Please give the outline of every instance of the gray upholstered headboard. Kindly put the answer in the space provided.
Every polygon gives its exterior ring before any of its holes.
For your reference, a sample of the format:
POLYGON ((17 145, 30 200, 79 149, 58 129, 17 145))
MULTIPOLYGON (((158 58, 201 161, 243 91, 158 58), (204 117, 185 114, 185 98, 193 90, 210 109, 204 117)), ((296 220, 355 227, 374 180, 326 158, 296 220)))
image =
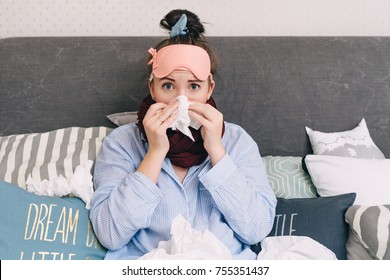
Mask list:
MULTIPOLYGON (((209 39, 220 59, 220 70, 214 95, 218 107, 224 114, 225 120, 240 124, 252 135, 259 145, 262 155, 304 155, 311 152, 308 140, 304 129, 305 125, 321 131, 339 131, 354 128, 364 116, 374 141, 388 158, 390 153, 390 38, 364 37, 357 38, 334 37, 214 37, 209 39)), ((148 48, 155 45, 161 38, 155 37, 48 37, 44 38, 9 38, 0 40, 0 135, 30 132, 41 132, 69 126, 113 126, 106 118, 107 114, 125 111, 136 111, 141 100, 147 93, 146 55, 148 48)))

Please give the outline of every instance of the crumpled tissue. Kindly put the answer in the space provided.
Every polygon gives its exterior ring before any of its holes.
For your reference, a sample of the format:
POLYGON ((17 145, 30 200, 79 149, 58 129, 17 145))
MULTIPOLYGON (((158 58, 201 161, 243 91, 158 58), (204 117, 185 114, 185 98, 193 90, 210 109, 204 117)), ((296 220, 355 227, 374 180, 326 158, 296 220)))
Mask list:
POLYGON ((202 260, 233 259, 232 255, 228 248, 213 234, 208 230, 201 232, 192 228, 190 224, 182 215, 178 215, 173 221, 171 227, 171 239, 167 241, 160 241, 157 248, 142 256, 139 260, 148 260, 152 259, 165 260, 179 259, 186 260, 202 260))
POLYGON ((177 108, 178 115, 177 119, 170 125, 170 128, 174 130, 178 130, 180 131, 187 136, 193 141, 194 141, 194 139, 190 130, 189 127, 191 127, 197 130, 201 125, 197 120, 191 119, 188 113, 189 102, 187 97, 182 95, 179 96, 175 98, 179 101, 179 103, 178 110, 177 108))
POLYGON ((271 237, 266 237, 261 243, 262 249, 258 255, 257 259, 260 260, 336 260, 337 258, 335 254, 329 249, 325 246, 313 239, 309 237, 305 236, 273 236, 271 237))
POLYGON ((90 210, 90 204, 94 190, 93 189, 93 184, 91 172, 93 161, 87 160, 84 166, 81 165, 77 166, 72 177, 68 180, 61 175, 49 180, 45 179, 41 181, 33 178, 29 173, 26 183, 27 185, 27 191, 34 193, 38 195, 51 196, 55 196, 60 197, 69 195, 78 197, 82 199, 86 204, 85 208, 90 210))

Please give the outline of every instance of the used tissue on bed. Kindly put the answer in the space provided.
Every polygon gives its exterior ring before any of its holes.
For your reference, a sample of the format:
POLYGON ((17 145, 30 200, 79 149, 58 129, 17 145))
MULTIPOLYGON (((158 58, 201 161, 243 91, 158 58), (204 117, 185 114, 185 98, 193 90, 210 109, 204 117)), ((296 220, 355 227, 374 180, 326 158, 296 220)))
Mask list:
POLYGON ((311 238, 306 236, 272 236, 270 237, 266 237, 261 243, 262 249, 258 255, 257 259, 260 260, 337 260, 336 255, 329 249, 325 246, 311 238))
POLYGON ((156 259, 160 260, 169 259, 196 260, 227 259, 232 259, 232 255, 228 248, 213 234, 210 231, 206 230, 202 232, 192 228, 189 222, 182 216, 178 215, 173 221, 171 227, 171 239, 167 241, 160 241, 157 248, 151 251, 140 258, 141 260, 156 259))
POLYGON ((171 124, 170 128, 174 130, 178 130, 180 131, 187 136, 193 141, 194 141, 194 139, 190 130, 189 127, 191 127, 198 130, 201 125, 198 121, 191 119, 188 113, 189 102, 187 97, 182 95, 181 95, 177 97, 179 104, 177 111, 178 111, 178 116, 176 120, 171 124))
POLYGON ((73 176, 69 180, 61 175, 52 179, 48 180, 38 180, 29 175, 26 182, 27 186, 27 191, 40 195, 61 197, 63 196, 72 195, 80 198, 84 201, 86 205, 86 209, 90 209, 90 203, 92 198, 93 192, 93 184, 91 172, 93 161, 87 160, 84 166, 80 165, 76 167, 73 176))

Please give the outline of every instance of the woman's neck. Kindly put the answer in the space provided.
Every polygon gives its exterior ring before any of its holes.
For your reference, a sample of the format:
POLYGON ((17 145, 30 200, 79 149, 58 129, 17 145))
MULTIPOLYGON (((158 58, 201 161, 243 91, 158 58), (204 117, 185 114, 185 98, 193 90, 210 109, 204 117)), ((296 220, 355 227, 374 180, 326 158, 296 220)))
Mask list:
POLYGON ((175 173, 179 179, 182 184, 187 174, 188 170, 188 168, 178 167, 180 166, 173 165, 173 170, 174 168, 175 173))

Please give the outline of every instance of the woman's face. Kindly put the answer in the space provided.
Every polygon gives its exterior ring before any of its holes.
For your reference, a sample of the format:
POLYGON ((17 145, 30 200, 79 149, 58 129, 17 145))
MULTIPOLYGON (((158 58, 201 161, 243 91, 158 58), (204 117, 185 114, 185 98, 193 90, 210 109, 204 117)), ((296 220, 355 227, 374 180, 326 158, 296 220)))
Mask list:
POLYGON ((187 97, 189 101, 195 101, 205 103, 210 97, 213 91, 215 84, 214 80, 208 79, 201 81, 194 76, 191 71, 185 70, 175 70, 167 76, 162 78, 158 78, 154 77, 152 82, 149 83, 149 88, 153 99, 157 102, 161 102, 167 104, 173 99, 180 95, 183 95, 187 97))

